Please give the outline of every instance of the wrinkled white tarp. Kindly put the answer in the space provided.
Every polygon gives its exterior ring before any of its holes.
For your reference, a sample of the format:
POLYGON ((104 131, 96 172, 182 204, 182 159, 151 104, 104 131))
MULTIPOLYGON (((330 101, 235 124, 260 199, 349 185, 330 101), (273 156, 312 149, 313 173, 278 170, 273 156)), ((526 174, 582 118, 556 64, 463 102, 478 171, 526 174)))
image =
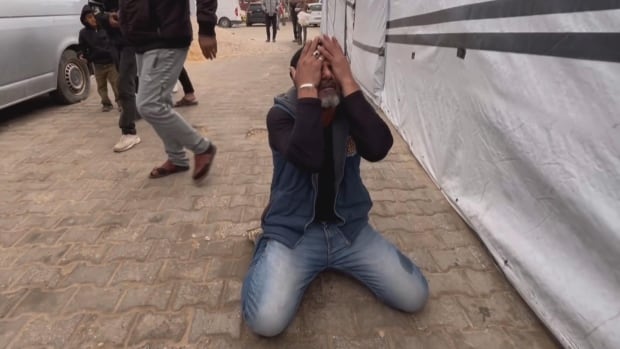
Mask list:
POLYGON ((355 18, 349 22, 354 21, 353 41, 351 56, 356 58, 351 61, 352 68, 356 73, 356 77, 367 94, 374 102, 378 104, 380 100, 380 96, 383 89, 385 60, 384 53, 386 24, 385 19, 388 14, 388 2, 380 1, 357 1, 355 4, 355 18))
MULTIPOLYGON (((595 33, 620 33, 620 10, 591 11, 493 19, 478 19, 387 29, 385 23, 392 20, 468 4, 476 1, 428 1, 393 0, 384 2, 356 2, 353 39, 369 46, 383 45, 385 58, 354 46, 349 54, 354 71, 366 93, 380 105, 408 143, 412 151, 457 210, 480 236, 513 285, 564 346, 571 348, 620 348, 620 63, 529 54, 467 49, 465 59, 457 58, 457 48, 390 43, 380 40, 387 34, 572 32, 595 33)), ((345 6, 344 0, 325 0, 324 16, 335 23, 345 17, 329 10, 345 6)), ((345 38, 344 26, 327 25, 323 31, 345 38)))

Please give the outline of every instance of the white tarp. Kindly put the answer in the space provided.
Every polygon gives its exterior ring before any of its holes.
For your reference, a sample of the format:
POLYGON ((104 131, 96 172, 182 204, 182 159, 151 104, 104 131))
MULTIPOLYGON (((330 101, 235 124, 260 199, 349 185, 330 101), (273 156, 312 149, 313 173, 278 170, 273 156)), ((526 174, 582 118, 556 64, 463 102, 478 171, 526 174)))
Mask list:
POLYGON ((345 38, 346 28, 345 24, 346 10, 346 1, 342 0, 336 1, 323 1, 322 9, 323 9, 321 25, 321 30, 335 36, 340 43, 346 42, 345 38))
POLYGON ((380 1, 357 1, 355 4, 355 11, 354 26, 352 36, 353 45, 349 55, 356 58, 351 61, 352 69, 365 92, 378 105, 381 92, 383 91, 385 59, 384 53, 386 26, 386 19, 388 15, 388 2, 380 1))
MULTIPOLYGON (((350 34, 354 32, 355 16, 355 0, 347 0, 346 2, 347 6, 346 10, 345 27, 346 27, 345 32, 350 34)), ((350 52, 352 52, 353 46, 353 35, 347 35, 345 39, 347 45, 342 48, 345 49, 345 53, 348 57, 350 52)))
POLYGON ((342 45, 349 57, 357 57, 351 61, 352 69, 365 92, 376 103, 380 103, 380 96, 383 89, 385 60, 382 52, 385 45, 386 21, 388 14, 388 2, 373 2, 349 0, 340 0, 323 2, 322 31, 335 36, 342 45))
MULTIPOLYGON (((390 0, 386 17, 379 1, 372 4, 381 10, 370 13, 362 11, 361 1, 356 3, 354 39, 374 45, 380 25, 366 25, 367 31, 360 30, 360 23, 387 22, 384 67, 369 63, 368 51, 354 49, 350 54, 353 67, 364 89, 383 109, 409 144, 412 151, 457 210, 479 235, 514 286, 563 345, 569 348, 620 348, 620 43, 620 1, 497 1, 479 2, 463 0, 433 1, 390 0)), ((331 3, 345 4, 343 0, 327 0, 331 3)), ((332 35, 334 26, 323 29, 332 35)))

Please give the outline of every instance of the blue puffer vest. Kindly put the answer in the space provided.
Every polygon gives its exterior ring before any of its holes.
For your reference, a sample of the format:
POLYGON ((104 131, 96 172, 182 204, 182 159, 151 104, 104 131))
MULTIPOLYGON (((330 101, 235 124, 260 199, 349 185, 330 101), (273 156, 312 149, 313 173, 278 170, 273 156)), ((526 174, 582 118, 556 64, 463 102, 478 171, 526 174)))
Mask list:
MULTIPOLYGON (((269 203, 263 215, 262 226, 265 237, 274 239, 284 244, 290 248, 294 248, 301 238, 306 228, 315 220, 315 204, 318 193, 318 173, 314 173, 301 169, 294 164, 286 160, 282 154, 272 149, 274 169, 269 203)), ((335 177, 336 197, 334 211, 340 221, 338 225, 349 241, 353 241, 361 229, 368 224, 368 214, 372 206, 371 198, 360 177, 360 165, 361 157, 356 153, 354 143, 349 134, 349 125, 347 119, 344 115, 337 115, 332 124, 334 169, 335 177)), ((283 95, 276 97, 274 106, 287 112, 291 117, 295 118, 297 96, 294 88, 283 95)))

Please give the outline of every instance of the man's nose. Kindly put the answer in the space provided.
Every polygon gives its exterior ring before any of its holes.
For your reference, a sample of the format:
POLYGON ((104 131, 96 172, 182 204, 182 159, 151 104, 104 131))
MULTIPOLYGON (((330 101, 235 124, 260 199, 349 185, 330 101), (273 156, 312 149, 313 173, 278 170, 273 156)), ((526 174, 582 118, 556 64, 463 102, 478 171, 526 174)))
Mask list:
POLYGON ((322 79, 325 80, 329 80, 333 78, 332 73, 327 63, 323 63, 322 70, 322 79))

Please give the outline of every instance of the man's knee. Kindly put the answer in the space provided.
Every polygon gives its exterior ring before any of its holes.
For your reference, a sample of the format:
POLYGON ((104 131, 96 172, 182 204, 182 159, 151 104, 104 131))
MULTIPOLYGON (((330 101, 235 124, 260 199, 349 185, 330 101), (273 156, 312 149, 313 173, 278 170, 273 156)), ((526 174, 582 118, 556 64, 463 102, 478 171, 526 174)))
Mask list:
POLYGON ((400 266, 407 274, 407 278, 401 280, 406 281, 401 285, 401 290, 397 293, 401 294, 400 308, 404 311, 412 313, 421 310, 427 302, 429 295, 429 290, 428 283, 421 271, 408 257, 403 254, 400 250, 396 249, 400 266))
POLYGON ((289 321, 288 315, 283 313, 281 310, 279 311, 275 308, 259 304, 257 304, 253 307, 249 306, 247 300, 242 300, 243 317, 245 322, 250 329, 256 334, 261 336, 270 337, 276 336, 284 331, 288 325, 289 321))
POLYGON ((427 303, 429 296, 429 292, 428 285, 424 279, 424 283, 419 285, 410 295, 402 304, 399 308, 404 312, 413 313, 421 311, 427 303))

